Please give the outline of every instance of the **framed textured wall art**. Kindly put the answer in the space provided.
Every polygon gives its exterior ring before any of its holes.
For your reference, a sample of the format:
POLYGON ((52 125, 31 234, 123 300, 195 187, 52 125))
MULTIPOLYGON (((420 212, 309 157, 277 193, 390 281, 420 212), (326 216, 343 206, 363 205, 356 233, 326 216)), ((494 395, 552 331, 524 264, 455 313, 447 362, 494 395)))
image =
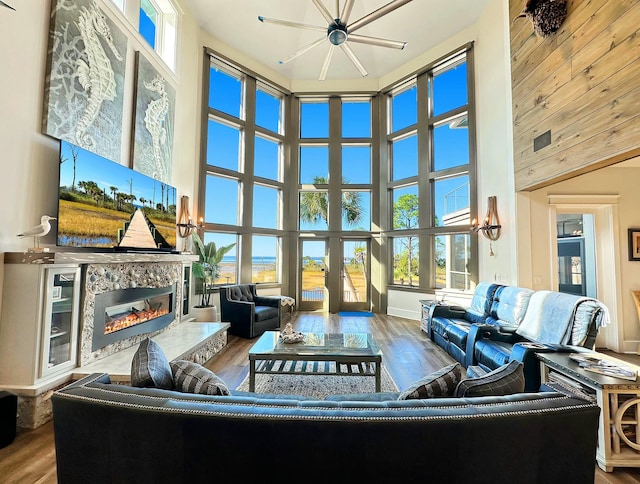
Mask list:
POLYGON ((133 160, 133 169, 165 183, 171 183, 172 156, 174 133, 175 89, 140 52, 137 52, 137 62, 134 121, 133 160))
POLYGON ((120 162, 123 112, 124 86, 128 38, 98 5, 94 0, 52 0, 52 8, 44 102, 43 132, 58 139, 63 139, 109 159, 120 162))
POLYGON ((628 231, 629 260, 632 261, 640 261, 640 228, 629 228, 628 231))

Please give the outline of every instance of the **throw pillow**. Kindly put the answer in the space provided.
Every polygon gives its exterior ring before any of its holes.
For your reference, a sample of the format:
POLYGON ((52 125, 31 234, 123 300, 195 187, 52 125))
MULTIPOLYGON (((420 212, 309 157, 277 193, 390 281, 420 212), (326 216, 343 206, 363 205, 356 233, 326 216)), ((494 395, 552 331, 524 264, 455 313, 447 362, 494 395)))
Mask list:
POLYGON ((171 369, 169 362, 160 346, 151 339, 147 338, 140 343, 140 344, 133 358, 131 366, 131 385, 137 387, 152 387, 164 389, 173 389, 173 381, 171 369))
POLYGON ((495 396, 509 395, 516 393, 520 393, 524 391, 525 381, 522 363, 514 360, 482 376, 474 378, 469 378, 461 381, 456 388, 454 396, 458 397, 495 396))
POLYGON ((457 362, 432 373, 417 381, 406 389, 399 395, 398 400, 417 399, 421 399, 452 396, 458 384, 462 378, 462 368, 459 362, 457 362))
POLYGON ((190 361, 182 360, 178 360, 170 363, 174 381, 175 388, 179 391, 187 393, 195 393, 209 395, 229 395, 230 392, 224 381, 213 372, 199 364, 190 361))

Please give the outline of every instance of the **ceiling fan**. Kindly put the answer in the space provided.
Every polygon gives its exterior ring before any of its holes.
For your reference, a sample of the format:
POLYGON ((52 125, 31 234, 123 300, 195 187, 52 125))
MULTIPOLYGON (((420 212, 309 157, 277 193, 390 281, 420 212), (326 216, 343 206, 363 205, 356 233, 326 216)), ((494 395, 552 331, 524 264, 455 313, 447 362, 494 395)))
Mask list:
POLYGON ((405 48, 406 42, 397 41, 356 34, 354 32, 385 15, 408 3, 413 0, 394 0, 376 10, 349 24, 349 20, 355 0, 346 0, 340 12, 340 0, 335 0, 336 19, 320 0, 312 0, 317 9, 328 23, 328 27, 317 26, 259 16, 260 22, 277 24, 291 27, 321 31, 327 33, 323 37, 303 47, 280 62, 282 64, 289 62, 324 42, 329 41, 329 50, 325 59, 319 76, 319 80, 325 80, 327 73, 335 48, 339 46, 364 77, 369 74, 346 41, 390 48, 401 49, 405 48))

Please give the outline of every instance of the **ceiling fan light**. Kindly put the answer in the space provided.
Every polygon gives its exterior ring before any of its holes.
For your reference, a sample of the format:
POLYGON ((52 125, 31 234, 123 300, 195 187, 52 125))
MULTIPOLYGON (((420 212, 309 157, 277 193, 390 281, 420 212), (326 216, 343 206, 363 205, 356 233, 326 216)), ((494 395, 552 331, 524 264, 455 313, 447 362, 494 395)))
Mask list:
POLYGON ((336 22, 329 26, 327 36, 329 41, 332 45, 339 46, 345 43, 347 39, 348 35, 346 27, 342 24, 336 22))

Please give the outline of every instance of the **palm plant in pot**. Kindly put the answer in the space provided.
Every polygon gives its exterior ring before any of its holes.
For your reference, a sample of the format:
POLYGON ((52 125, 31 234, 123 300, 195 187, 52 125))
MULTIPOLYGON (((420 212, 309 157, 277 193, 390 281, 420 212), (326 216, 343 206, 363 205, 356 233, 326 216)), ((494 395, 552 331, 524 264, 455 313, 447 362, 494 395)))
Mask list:
POLYGON ((226 246, 216 247, 215 241, 205 244, 197 233, 194 232, 191 234, 194 247, 200 259, 192 264, 192 271, 193 277, 197 280, 196 293, 199 297, 198 304, 193 306, 194 312, 197 320, 204 321, 214 321, 215 307, 212 300, 212 295, 215 282, 219 275, 219 266, 223 258, 236 244, 234 243, 226 246), (196 313, 204 313, 206 314, 198 317, 196 313))

